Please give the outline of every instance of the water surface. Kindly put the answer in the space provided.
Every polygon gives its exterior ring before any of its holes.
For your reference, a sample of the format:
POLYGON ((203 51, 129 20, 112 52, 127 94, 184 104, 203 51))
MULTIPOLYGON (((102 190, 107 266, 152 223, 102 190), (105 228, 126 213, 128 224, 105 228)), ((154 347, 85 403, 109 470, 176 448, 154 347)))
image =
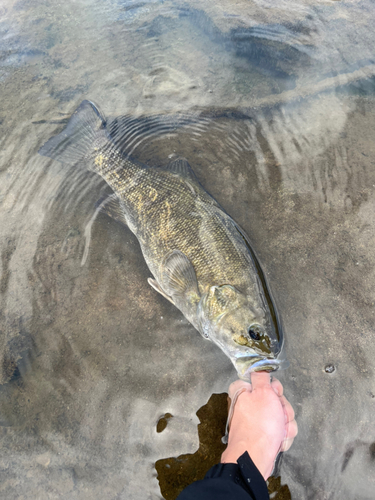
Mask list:
POLYGON ((186 157, 204 186, 249 234, 263 267, 283 322, 289 368, 279 376, 296 411, 300 434, 280 465, 281 482, 288 485, 293 499, 373 499, 375 471, 374 296, 375 234, 375 59, 375 9, 370 1, 344 2, 327 1, 269 2, 154 1, 86 0, 51 1, 3 0, 0 9, 0 246, 0 351, 1 497, 9 499, 31 498, 114 499, 162 498, 154 463, 168 458, 195 453, 199 448, 197 412, 214 393, 224 393, 237 375, 222 351, 201 337, 180 313, 147 285, 148 270, 132 232, 96 211, 97 202, 110 192, 104 182, 83 167, 67 168, 36 153, 48 138, 62 130, 71 114, 84 98, 97 102, 113 126, 127 127, 125 150, 148 165, 164 165, 177 154, 186 157), (164 431, 157 432, 158 420, 168 412, 164 431))

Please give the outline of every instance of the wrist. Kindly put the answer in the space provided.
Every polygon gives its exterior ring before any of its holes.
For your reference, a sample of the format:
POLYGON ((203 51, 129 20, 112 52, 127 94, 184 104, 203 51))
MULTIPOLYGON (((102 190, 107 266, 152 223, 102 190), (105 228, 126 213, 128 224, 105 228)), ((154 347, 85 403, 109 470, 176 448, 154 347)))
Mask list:
POLYGON ((271 474, 274 466, 274 462, 277 455, 277 450, 275 451, 273 446, 269 443, 267 439, 261 439, 251 443, 247 441, 237 441, 235 445, 228 444, 227 448, 223 453, 221 459, 221 463, 237 463, 238 458, 246 451, 248 452, 253 462, 266 481, 271 474))

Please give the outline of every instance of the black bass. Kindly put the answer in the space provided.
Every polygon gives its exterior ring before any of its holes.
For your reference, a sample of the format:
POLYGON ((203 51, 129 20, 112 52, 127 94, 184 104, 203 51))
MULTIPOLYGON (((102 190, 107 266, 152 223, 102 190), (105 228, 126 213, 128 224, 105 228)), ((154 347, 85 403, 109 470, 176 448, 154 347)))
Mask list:
POLYGON ((244 232, 237 224, 203 188, 186 160, 181 157, 163 168, 148 167, 122 154, 106 128, 106 120, 95 105, 84 100, 71 117, 65 130, 48 141, 40 150, 40 154, 71 165, 84 160, 88 169, 97 173, 107 182, 114 192, 103 204, 103 209, 117 220, 127 225, 138 239, 146 262, 154 278, 149 278, 148 282, 153 288, 176 306, 203 336, 217 344, 232 361, 240 377, 247 379, 251 371, 266 370, 276 370, 280 364, 278 358, 282 345, 282 331, 261 269, 244 232))

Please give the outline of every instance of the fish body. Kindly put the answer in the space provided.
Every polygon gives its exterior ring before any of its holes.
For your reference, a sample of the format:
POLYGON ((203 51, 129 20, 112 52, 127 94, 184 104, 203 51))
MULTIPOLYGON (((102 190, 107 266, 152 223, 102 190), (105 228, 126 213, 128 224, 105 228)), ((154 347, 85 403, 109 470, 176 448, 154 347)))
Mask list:
POLYGON ((146 166, 122 154, 108 133, 105 119, 94 104, 84 100, 71 118, 65 130, 48 141, 40 150, 41 154, 71 165, 84 160, 88 168, 101 176, 115 193, 103 202, 101 208, 117 220, 127 225, 137 237, 147 264, 154 278, 149 279, 150 285, 175 305, 204 337, 213 341, 228 355, 235 366, 240 377, 247 379, 251 371, 265 369, 270 371, 278 368, 280 363, 277 358, 282 346, 282 331, 262 271, 245 234, 237 224, 203 188, 186 160, 180 157, 163 168, 146 166))

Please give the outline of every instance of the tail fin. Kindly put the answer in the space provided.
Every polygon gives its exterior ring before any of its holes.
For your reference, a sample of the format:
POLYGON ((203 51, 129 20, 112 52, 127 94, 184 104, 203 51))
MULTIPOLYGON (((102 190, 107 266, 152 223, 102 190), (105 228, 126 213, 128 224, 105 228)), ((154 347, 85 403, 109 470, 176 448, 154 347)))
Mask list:
POLYGON ((81 161, 94 146, 94 142, 98 143, 98 139, 102 138, 105 143, 108 139, 106 129, 106 121, 104 117, 93 103, 85 99, 73 114, 64 130, 59 134, 49 139, 39 150, 39 154, 67 164, 73 165, 81 161))

